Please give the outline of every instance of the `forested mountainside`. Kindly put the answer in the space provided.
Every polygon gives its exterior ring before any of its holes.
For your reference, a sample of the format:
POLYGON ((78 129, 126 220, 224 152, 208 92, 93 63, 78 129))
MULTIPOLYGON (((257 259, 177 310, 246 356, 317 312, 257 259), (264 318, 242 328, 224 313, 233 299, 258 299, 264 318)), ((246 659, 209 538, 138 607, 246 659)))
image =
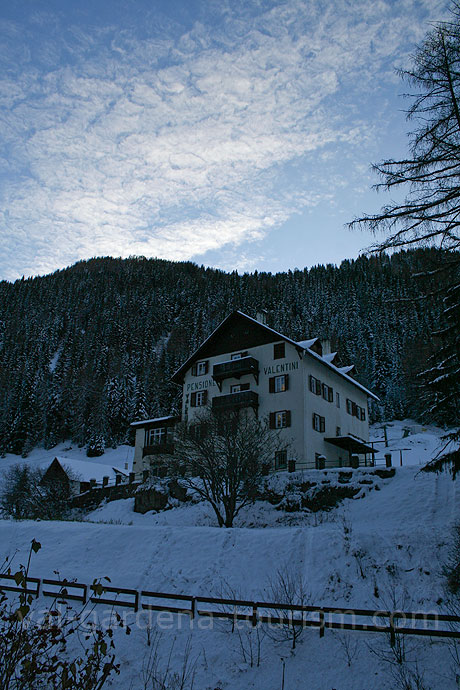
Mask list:
POLYGON ((421 417, 426 394, 416 373, 424 368, 433 349, 432 332, 438 327, 442 303, 436 296, 421 300, 413 299, 432 291, 439 276, 414 278, 414 274, 437 267, 443 255, 433 248, 342 262, 339 268, 331 265, 276 274, 258 273, 240 275, 202 267, 193 264, 141 258, 120 259, 102 258, 84 261, 50 275, 11 283, 0 281, 0 450, 25 453, 40 442, 49 447, 66 438, 82 445, 101 435, 110 446, 126 440, 131 421, 180 409, 180 390, 169 381, 172 373, 229 312, 237 308, 253 316, 262 309, 268 310, 268 325, 297 340, 316 336, 329 339, 340 354, 340 364, 356 363, 358 378, 380 396, 383 404, 372 409, 373 418, 421 417))

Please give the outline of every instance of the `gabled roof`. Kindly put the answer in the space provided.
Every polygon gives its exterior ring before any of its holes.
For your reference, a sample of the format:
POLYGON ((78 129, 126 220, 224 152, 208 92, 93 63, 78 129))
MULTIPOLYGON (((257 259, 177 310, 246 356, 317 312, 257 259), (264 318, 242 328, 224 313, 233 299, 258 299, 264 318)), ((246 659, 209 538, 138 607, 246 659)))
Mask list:
POLYGON ((114 479, 117 473, 127 477, 127 472, 111 466, 100 463, 94 462, 90 460, 86 461, 70 458, 58 458, 56 457, 49 466, 47 471, 51 469, 58 469, 58 467, 72 480, 74 479, 84 481, 88 481, 91 479, 102 480, 104 476, 109 476, 110 479, 114 479))
MULTIPOLYGON (((207 353, 217 341, 223 330, 232 327, 232 322, 242 321, 252 326, 264 339, 266 343, 283 340, 295 346, 300 353, 305 349, 293 340, 281 334, 251 317, 237 310, 235 310, 224 319, 211 334, 173 375, 171 379, 174 383, 182 384, 185 373, 191 367, 193 363, 207 356, 207 353)), ((231 348, 231 344, 221 353, 237 351, 237 348, 231 348)))
MULTIPOLYGON (((299 353, 305 353, 314 358, 325 366, 339 375, 374 399, 379 400, 377 396, 322 356, 314 352, 310 347, 319 340, 316 338, 306 341, 297 342, 238 310, 236 310, 227 316, 177 371, 172 375, 171 380, 179 385, 183 383, 185 374, 192 365, 197 361, 211 355, 212 348, 218 341, 224 329, 229 329, 232 325, 232 321, 236 323, 240 321, 252 326, 260 335, 264 333, 264 339, 266 343, 275 342, 282 340, 290 344, 296 348, 299 353)), ((230 352, 237 351, 237 348, 233 349, 231 343, 226 345, 226 349, 222 349, 222 354, 230 352)), ((247 343, 246 348, 251 346, 247 343)))

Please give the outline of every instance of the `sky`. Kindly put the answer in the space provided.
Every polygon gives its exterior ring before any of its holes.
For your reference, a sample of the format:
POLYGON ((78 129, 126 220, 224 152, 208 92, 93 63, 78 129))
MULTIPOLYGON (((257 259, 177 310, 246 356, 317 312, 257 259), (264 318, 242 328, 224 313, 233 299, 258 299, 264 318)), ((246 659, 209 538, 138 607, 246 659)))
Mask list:
POLYGON ((433 22, 447 17, 443 0, 45 0, 15 0, 0 6, 0 280, 45 274, 94 256, 143 256, 198 263, 230 271, 280 271, 353 258, 376 240, 370 234, 346 229, 345 224, 364 213, 377 212, 389 197, 370 188, 378 181, 370 164, 406 154, 408 125, 404 113, 407 103, 400 95, 407 89, 394 70, 405 65, 433 22))

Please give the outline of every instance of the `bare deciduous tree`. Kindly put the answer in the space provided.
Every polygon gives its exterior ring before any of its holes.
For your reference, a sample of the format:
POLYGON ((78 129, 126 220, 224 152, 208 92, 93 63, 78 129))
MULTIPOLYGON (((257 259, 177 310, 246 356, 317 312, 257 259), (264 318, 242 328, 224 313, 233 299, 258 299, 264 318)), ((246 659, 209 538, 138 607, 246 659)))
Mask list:
POLYGON ((273 462, 275 452, 282 449, 287 449, 288 444, 282 441, 278 433, 270 429, 266 420, 259 419, 250 412, 245 411, 225 413, 225 416, 208 410, 191 425, 183 424, 178 431, 176 439, 177 466, 185 464, 186 472, 180 481, 212 506, 220 527, 232 527, 235 518, 243 507, 254 500, 264 467, 273 462))

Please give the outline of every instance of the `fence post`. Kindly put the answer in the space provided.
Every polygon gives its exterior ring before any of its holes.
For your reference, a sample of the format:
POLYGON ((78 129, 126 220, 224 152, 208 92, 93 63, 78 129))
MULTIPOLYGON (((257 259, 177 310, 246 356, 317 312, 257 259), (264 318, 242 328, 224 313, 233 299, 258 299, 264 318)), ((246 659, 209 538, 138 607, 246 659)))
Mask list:
POLYGON ((129 484, 134 483, 135 479, 135 474, 134 472, 130 472, 129 475, 129 484))
POLYGON ((102 484, 104 488, 105 487, 108 485, 109 481, 109 476, 104 476, 102 480, 102 484))
POLYGON ((115 478, 115 482, 116 486, 120 485, 122 480, 122 476, 119 474, 117 474, 115 478))
POLYGON ((196 614, 196 597, 193 597, 191 601, 191 612, 190 610, 191 619, 194 619, 196 614))
POLYGON ((134 609, 135 612, 138 612, 139 608, 139 591, 136 590, 135 594, 134 609))
POLYGON ((253 603, 252 610, 252 627, 256 627, 257 623, 257 604, 255 603, 253 603))
POLYGON ((324 611, 320 610, 319 612, 320 630, 320 638, 324 637, 325 627, 325 620, 324 611))

